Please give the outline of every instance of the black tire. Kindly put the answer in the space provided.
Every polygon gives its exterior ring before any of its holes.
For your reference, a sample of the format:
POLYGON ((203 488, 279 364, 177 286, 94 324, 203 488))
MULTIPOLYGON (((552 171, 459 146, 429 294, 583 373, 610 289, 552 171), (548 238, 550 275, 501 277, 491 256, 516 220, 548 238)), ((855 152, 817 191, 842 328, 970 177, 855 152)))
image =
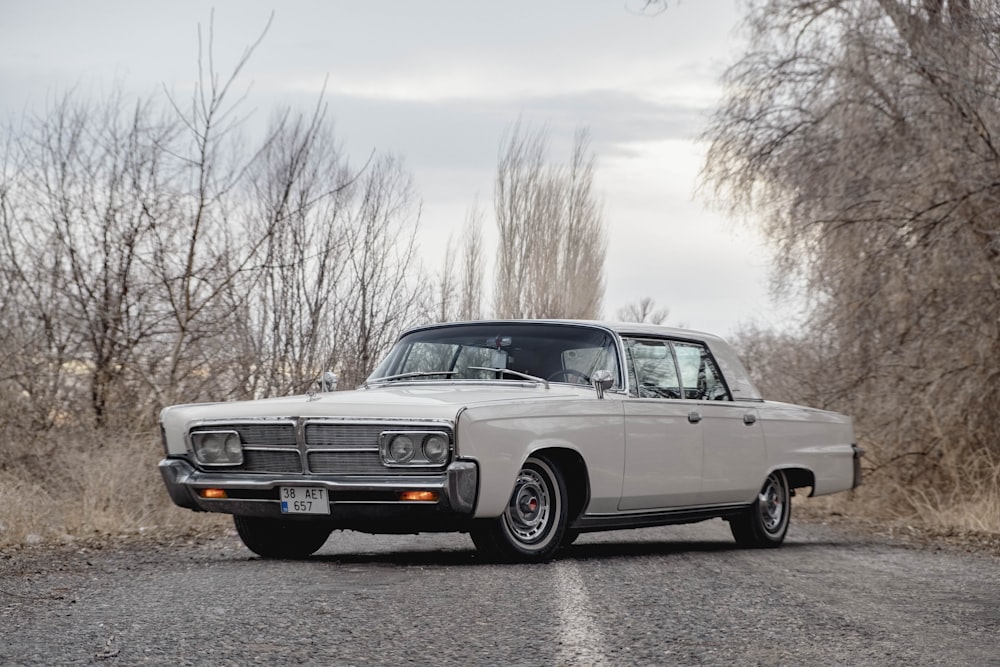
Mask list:
POLYGON ((331 528, 314 522, 296 521, 234 515, 234 523, 241 540, 249 549, 263 558, 276 559, 298 559, 310 556, 323 546, 331 532, 331 528))
POLYGON ((785 474, 781 470, 770 473, 753 505, 739 516, 730 520, 731 531, 738 545, 753 548, 774 548, 781 545, 787 533, 791 514, 791 495, 785 474))
POLYGON ((499 518, 478 520, 469 532, 477 549, 489 559, 511 562, 542 562, 550 559, 562 543, 566 528, 568 512, 566 486, 560 469, 549 459, 543 455, 528 457, 518 473, 512 495, 504 512, 499 518))
POLYGON ((561 543, 562 547, 567 547, 573 544, 580 535, 580 530, 571 529, 567 528, 564 533, 561 543))

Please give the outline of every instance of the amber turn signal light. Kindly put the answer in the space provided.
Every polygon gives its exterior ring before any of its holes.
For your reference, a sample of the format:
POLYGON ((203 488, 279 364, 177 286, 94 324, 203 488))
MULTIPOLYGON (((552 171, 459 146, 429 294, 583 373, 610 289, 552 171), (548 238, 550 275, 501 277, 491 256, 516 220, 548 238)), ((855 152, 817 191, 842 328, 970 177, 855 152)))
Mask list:
POLYGON ((434 491, 416 490, 411 491, 405 491, 401 493, 400 498, 401 501, 430 502, 436 502, 438 499, 438 493, 434 491))
POLYGON ((227 495, 225 489, 209 488, 199 490, 199 495, 204 498, 209 499, 226 499, 227 495))

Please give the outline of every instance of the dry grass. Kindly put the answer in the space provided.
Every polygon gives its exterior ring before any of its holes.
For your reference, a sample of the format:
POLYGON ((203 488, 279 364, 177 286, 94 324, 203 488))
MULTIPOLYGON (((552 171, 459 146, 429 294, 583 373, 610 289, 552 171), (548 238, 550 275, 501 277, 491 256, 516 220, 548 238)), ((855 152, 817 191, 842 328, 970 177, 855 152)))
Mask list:
MULTIPOLYGON (((199 514, 175 507, 169 499, 156 465, 163 454, 158 440, 146 433, 134 435, 122 434, 110 436, 96 433, 66 433, 56 436, 62 444, 54 448, 41 443, 19 442, 18 447, 25 451, 46 451, 46 455, 16 458, 0 472, 0 546, 45 542, 67 542, 87 537, 174 533, 201 530, 219 523, 227 517, 199 514)), ((53 435, 49 433, 45 441, 50 443, 53 435)))
POLYGON ((832 518, 865 523, 869 527, 894 535, 921 536, 937 540, 943 537, 967 545, 983 544, 1000 545, 1000 462, 987 452, 962 457, 943 457, 938 464, 935 477, 917 482, 900 480, 892 475, 890 470, 878 471, 868 475, 859 489, 847 493, 813 498, 796 497, 796 511, 802 516, 817 519, 832 518))

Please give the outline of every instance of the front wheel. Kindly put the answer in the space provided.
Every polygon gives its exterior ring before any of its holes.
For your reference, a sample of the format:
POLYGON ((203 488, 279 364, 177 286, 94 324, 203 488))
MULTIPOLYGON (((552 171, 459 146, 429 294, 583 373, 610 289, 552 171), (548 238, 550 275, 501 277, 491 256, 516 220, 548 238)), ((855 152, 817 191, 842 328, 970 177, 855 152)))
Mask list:
POLYGON ((308 557, 321 548, 331 533, 331 529, 321 524, 310 522, 234 515, 234 523, 241 540, 249 549, 263 558, 284 559, 296 559, 308 557))
POLYGON ((478 550, 488 557, 504 561, 525 562, 538 562, 550 559, 562 542, 567 522, 566 486, 561 472, 553 462, 543 455, 528 457, 518 473, 508 505, 502 515, 494 519, 478 520, 471 530, 471 536, 478 550))
POLYGON ((775 471, 768 476, 753 505, 740 515, 730 520, 731 531, 738 545, 746 547, 762 548, 771 548, 780 546, 784 540, 788 529, 791 511, 790 494, 787 479, 782 471, 775 471))

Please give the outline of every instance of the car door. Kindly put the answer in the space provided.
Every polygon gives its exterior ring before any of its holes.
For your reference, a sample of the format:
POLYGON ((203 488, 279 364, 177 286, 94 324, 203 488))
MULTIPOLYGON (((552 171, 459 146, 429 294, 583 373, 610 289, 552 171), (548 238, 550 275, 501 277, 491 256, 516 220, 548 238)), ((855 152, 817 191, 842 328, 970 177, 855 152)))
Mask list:
POLYGON ((624 340, 632 395, 624 400, 625 438, 625 467, 620 510, 640 510, 679 507, 697 504, 700 498, 703 460, 702 447, 702 425, 689 414, 695 405, 692 401, 681 400, 682 388, 671 344, 664 340, 631 338, 624 340))
POLYGON ((758 421, 759 416, 755 405, 750 402, 734 402, 708 349, 700 343, 674 341, 673 345, 685 397, 696 402, 691 408, 700 420, 702 431, 701 503, 707 505, 750 502, 759 489, 765 477, 767 461, 763 431, 758 421))

